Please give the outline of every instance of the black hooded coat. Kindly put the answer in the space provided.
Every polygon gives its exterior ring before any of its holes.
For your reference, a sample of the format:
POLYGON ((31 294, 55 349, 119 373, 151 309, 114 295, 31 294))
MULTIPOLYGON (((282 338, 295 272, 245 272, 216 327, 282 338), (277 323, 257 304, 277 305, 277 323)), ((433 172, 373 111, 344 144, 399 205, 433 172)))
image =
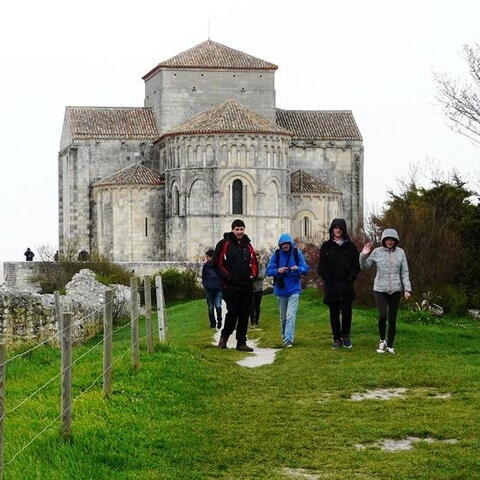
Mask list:
POLYGON ((360 270, 359 259, 359 252, 354 243, 350 240, 348 236, 346 223, 344 219, 334 219, 331 224, 329 231, 330 239, 323 243, 320 249, 320 253, 318 269, 318 273, 323 280, 325 288, 324 303, 335 303, 355 299, 355 294, 353 284, 360 270), (340 245, 333 240, 333 229, 336 225, 342 229, 344 242, 340 245))

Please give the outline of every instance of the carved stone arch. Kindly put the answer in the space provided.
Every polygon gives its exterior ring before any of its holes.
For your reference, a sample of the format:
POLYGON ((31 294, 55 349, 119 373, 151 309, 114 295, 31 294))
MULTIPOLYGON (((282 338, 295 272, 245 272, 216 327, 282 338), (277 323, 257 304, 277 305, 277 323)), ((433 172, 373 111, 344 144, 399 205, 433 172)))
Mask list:
POLYGON ((279 216, 281 200, 280 193, 280 187, 279 183, 274 179, 269 180, 271 181, 265 183, 265 195, 262 209, 264 214, 270 216, 279 216))
POLYGON ((210 166, 215 166, 215 150, 213 145, 209 144, 207 144, 205 150, 205 166, 211 167, 210 166))
POLYGON ((188 145, 186 149, 186 165, 187 167, 195 165, 194 164, 194 154, 192 145, 188 145))
POLYGON ((239 166, 238 158, 239 154, 238 147, 235 143, 231 145, 230 144, 229 153, 229 158, 228 165, 230 168, 239 166))
POLYGON ((211 215, 213 210, 213 198, 211 186, 204 176, 196 176, 190 183, 188 194, 187 211, 189 215, 211 215))
POLYGON ((249 148, 248 155, 248 166, 255 166, 256 164, 256 148, 254 144, 251 144, 249 148))
POLYGON ((238 151, 239 158, 238 163, 241 168, 245 168, 247 165, 247 148, 245 144, 241 144, 240 146, 239 153, 238 151))
POLYGON ((224 214, 233 214, 233 183, 237 180, 242 183, 243 194, 241 203, 242 207, 241 215, 251 215, 255 214, 257 188, 255 179, 248 173, 241 170, 237 170, 226 174, 220 181, 219 186, 224 198, 222 209, 224 214))
POLYGON ((223 143, 220 147, 220 155, 219 166, 224 168, 228 166, 228 163, 229 157, 227 144, 223 143))
POLYGON ((202 166, 203 164, 203 148, 201 145, 197 145, 195 149, 194 162, 194 164, 192 165, 198 166, 202 166))

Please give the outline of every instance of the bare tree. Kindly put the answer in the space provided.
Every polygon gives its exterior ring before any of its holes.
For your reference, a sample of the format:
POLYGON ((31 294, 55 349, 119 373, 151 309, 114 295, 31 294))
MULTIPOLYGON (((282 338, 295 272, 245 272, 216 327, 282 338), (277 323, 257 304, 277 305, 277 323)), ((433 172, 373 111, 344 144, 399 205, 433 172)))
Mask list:
POLYGON ((465 58, 469 71, 470 81, 466 82, 460 82, 451 78, 445 74, 435 74, 435 79, 437 83, 438 87, 437 99, 442 106, 445 114, 450 121, 450 125, 453 130, 467 137, 475 143, 480 145, 480 44, 476 43, 472 45, 464 45, 463 49, 465 58))

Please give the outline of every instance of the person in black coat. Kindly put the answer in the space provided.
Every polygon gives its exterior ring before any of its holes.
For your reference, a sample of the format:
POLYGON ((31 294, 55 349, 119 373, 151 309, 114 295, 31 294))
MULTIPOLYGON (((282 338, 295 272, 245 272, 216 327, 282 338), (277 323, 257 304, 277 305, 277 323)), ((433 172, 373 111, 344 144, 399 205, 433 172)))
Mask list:
POLYGON ((328 305, 330 313, 330 320, 333 337, 333 348, 337 349, 341 347, 352 348, 350 336, 352 317, 352 303, 355 297, 354 282, 360 270, 359 261, 359 251, 349 237, 345 220, 340 218, 332 221, 329 231, 330 239, 323 243, 320 249, 320 255, 318 269, 318 273, 323 280, 325 289, 324 303, 328 305))
POLYGON ((28 247, 24 253, 25 258, 26 256, 26 261, 33 261, 34 255, 33 251, 28 247))

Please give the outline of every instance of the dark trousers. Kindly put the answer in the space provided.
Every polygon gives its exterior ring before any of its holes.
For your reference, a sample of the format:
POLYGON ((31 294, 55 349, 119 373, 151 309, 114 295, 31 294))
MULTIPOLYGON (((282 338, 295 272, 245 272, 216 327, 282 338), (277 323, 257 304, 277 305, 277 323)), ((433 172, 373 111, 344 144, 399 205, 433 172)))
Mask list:
POLYGON ((396 320, 399 302, 401 296, 401 292, 395 292, 391 294, 384 292, 380 292, 374 291, 374 295, 379 313, 378 323, 379 335, 381 340, 385 340, 387 318, 388 320, 388 331, 387 346, 393 347, 396 331, 396 320))
POLYGON ((345 336, 349 336, 352 322, 352 299, 345 299, 338 302, 329 303, 330 319, 331 328, 334 340, 339 340, 345 336), (341 320, 339 319, 341 314, 341 320))
POLYGON ((248 320, 250 312, 252 300, 252 292, 249 288, 248 290, 227 290, 223 291, 223 298, 226 304, 227 310, 224 327, 221 333, 221 337, 228 338, 236 328, 236 335, 237 345, 241 345, 246 344, 248 325, 248 320))
POLYGON ((252 325, 258 325, 260 316, 260 309, 263 293, 263 291, 255 291, 257 292, 253 292, 252 299, 250 315, 250 321, 252 325))

